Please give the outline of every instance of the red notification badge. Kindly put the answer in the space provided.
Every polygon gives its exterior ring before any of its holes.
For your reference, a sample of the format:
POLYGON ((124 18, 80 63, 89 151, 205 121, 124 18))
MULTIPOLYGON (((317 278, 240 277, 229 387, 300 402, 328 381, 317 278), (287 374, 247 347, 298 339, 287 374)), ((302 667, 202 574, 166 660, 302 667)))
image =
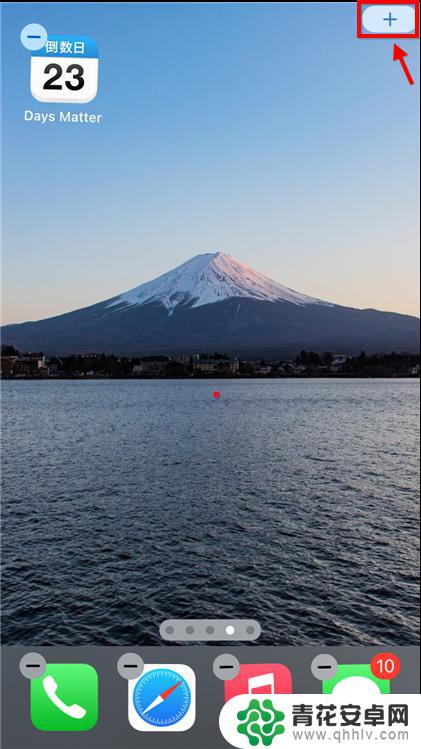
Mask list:
POLYGON ((392 653, 380 653, 373 658, 370 664, 371 671, 376 678, 386 680, 390 680, 396 677, 400 672, 401 666, 399 657, 392 653))

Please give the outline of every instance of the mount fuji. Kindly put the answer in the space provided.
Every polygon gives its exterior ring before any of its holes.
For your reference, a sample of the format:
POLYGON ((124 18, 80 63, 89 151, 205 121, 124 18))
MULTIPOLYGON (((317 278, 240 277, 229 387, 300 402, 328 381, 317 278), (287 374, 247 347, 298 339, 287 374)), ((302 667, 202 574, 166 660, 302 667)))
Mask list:
POLYGON ((302 349, 339 351, 354 354, 364 349, 370 352, 419 351, 419 319, 411 316, 369 309, 361 310, 333 304, 295 291, 265 276, 224 253, 217 252, 198 255, 157 278, 107 300, 88 307, 36 322, 8 325, 2 328, 3 342, 22 350, 39 350, 51 355, 98 352, 133 355, 195 353, 219 349, 228 354, 246 357, 292 356, 302 349))

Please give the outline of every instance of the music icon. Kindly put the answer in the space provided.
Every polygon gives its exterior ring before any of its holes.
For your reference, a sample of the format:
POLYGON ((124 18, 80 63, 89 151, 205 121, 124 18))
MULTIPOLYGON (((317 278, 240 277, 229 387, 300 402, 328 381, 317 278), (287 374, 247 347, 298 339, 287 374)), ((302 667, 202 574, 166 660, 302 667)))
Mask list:
POLYGON ((225 682, 225 701, 227 702, 235 696, 247 694, 253 695, 272 694, 292 694, 292 678, 290 670, 285 666, 281 664, 248 664, 240 666, 239 674, 233 679, 225 682))

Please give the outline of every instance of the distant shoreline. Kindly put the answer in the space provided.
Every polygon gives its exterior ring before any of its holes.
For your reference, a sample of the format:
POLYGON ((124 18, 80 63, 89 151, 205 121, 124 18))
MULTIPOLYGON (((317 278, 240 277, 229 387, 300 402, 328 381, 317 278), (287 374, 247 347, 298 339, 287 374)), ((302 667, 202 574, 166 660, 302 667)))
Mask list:
POLYGON ((321 353, 303 350, 292 359, 265 359, 243 360, 220 352, 191 354, 183 354, 176 357, 161 355, 138 357, 127 357, 101 353, 75 354, 65 357, 47 356, 42 352, 19 352, 14 347, 3 345, 0 372, 3 379, 41 380, 46 379, 84 380, 88 379, 191 380, 211 379, 215 380, 286 379, 345 379, 420 378, 420 354, 403 353, 377 354, 367 355, 363 350, 358 357, 343 353, 321 353))
POLYGON ((147 381, 164 381, 185 380, 189 381, 196 380, 210 381, 221 380, 235 381, 242 380, 259 380, 263 381, 274 380, 308 380, 333 379, 337 380, 374 379, 384 380, 389 379, 395 379, 420 380, 420 374, 377 374, 358 373, 348 374, 334 373, 322 374, 275 375, 237 375, 233 376, 217 374, 213 376, 181 375, 178 376, 174 375, 163 376, 155 375, 118 376, 92 375, 70 376, 23 376, 17 377, 1 376, 0 381, 7 381, 23 382, 28 381, 81 381, 104 380, 147 381))

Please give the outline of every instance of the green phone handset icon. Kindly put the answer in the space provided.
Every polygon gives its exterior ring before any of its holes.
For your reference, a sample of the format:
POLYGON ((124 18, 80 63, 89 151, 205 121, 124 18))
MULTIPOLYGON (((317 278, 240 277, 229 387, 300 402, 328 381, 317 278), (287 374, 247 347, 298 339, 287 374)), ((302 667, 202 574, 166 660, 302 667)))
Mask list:
POLYGON ((31 680, 31 719, 34 726, 43 731, 83 731, 91 729, 96 724, 98 716, 98 678, 96 670, 88 664, 48 664, 42 677, 31 680))
POLYGON ((69 706, 64 703, 56 694, 58 686, 52 675, 48 675, 43 680, 43 686, 46 693, 49 698, 56 707, 72 719, 82 719, 86 714, 86 710, 82 707, 76 704, 74 704, 69 706))

